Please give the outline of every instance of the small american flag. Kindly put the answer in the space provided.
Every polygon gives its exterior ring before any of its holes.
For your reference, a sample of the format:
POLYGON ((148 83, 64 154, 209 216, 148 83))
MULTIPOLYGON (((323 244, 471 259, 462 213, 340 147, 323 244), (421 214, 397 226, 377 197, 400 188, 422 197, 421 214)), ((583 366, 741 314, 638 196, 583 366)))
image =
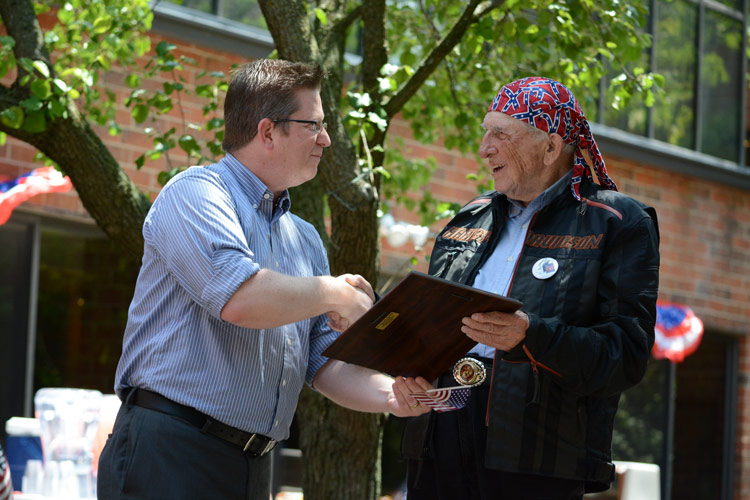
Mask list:
POLYGON ((453 387, 435 389, 411 394, 419 403, 431 408, 437 412, 442 412, 456 410, 464 407, 469 399, 471 387, 465 386, 457 386, 453 387))
POLYGON ((13 500, 13 489, 10 476, 10 471, 2 447, 0 447, 0 499, 5 500, 13 500))

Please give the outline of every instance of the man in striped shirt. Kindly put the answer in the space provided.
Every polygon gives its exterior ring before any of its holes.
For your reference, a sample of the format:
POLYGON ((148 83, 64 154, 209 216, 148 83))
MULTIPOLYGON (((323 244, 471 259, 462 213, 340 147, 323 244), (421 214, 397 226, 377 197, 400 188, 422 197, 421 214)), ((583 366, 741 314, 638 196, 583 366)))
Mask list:
POLYGON ((339 404, 365 412, 389 412, 402 417, 426 412, 401 392, 394 393, 390 377, 320 355, 341 330, 371 307, 374 297, 370 285, 359 275, 330 276, 324 247, 314 228, 291 213, 288 189, 314 178, 328 138, 319 91, 323 74, 318 66, 261 59, 235 70, 225 100, 225 157, 214 165, 189 168, 171 180, 157 197, 144 223, 144 257, 128 319, 114 390, 124 401, 99 463, 98 498, 176 498, 269 499, 270 451, 277 441, 287 438, 301 388, 305 382, 339 404))

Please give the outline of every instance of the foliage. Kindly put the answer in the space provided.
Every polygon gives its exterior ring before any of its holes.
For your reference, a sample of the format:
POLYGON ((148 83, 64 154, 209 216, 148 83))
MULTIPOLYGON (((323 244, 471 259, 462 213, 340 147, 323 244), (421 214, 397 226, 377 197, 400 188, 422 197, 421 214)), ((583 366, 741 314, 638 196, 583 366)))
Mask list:
POLYGON ((153 148, 140 155, 134 162, 139 169, 147 161, 166 157, 168 168, 158 176, 162 186, 176 173, 190 165, 214 160, 222 154, 223 120, 219 113, 222 94, 227 86, 225 75, 220 72, 200 72, 197 76, 198 84, 188 87, 183 71, 186 65, 197 66, 196 61, 183 55, 175 56, 176 45, 162 41, 153 48, 148 34, 153 17, 147 1, 134 1, 126 9, 117 1, 91 3, 79 0, 73 0, 60 5, 38 2, 34 7, 38 14, 56 15, 56 22, 45 34, 45 45, 54 55, 52 69, 45 61, 22 58, 17 62, 12 51, 14 39, 2 36, 0 78, 18 64, 27 72, 18 82, 22 85, 28 85, 32 93, 17 106, 9 107, 0 113, 3 124, 11 128, 37 133, 44 132, 47 121, 68 117, 66 99, 76 100, 85 117, 92 122, 106 127, 110 136, 122 133, 121 124, 116 121, 116 107, 119 96, 102 83, 105 73, 109 79, 118 74, 132 91, 125 101, 136 124, 149 124, 142 130, 153 140, 153 148), (186 120, 181 99, 186 92, 203 98, 203 121, 199 123, 186 120), (174 111, 180 116, 176 126, 161 130, 166 121, 157 119, 174 111), (168 153, 176 148, 185 153, 184 162, 175 164, 168 153), (151 55, 143 67, 139 67, 139 62, 151 50, 151 55), (153 85, 161 80, 161 86, 153 85))
MULTIPOLYGON (((508 1, 480 20, 475 27, 446 58, 441 68, 420 90, 418 96, 405 106, 404 115, 412 124, 415 133, 420 140, 432 141, 442 136, 448 149, 454 148, 467 152, 477 150, 479 118, 503 83, 525 76, 540 75, 556 78, 570 87, 578 97, 584 110, 595 109, 599 81, 606 75, 609 66, 618 67, 623 74, 614 81, 610 90, 624 99, 640 91, 651 101, 656 78, 641 65, 628 75, 624 66, 633 61, 639 61, 643 50, 650 42, 649 35, 638 28, 644 25, 647 12, 640 2, 596 1, 551 2, 546 0, 528 2, 508 1)), ((424 40, 436 41, 445 25, 449 23, 459 5, 446 9, 441 2, 420 2, 421 9, 411 9, 408 3, 396 2, 401 17, 391 17, 389 28, 392 37, 400 36, 400 41, 392 53, 406 69, 422 60, 424 40)))
POLYGON ((173 176, 191 165, 212 162, 223 154, 222 146, 224 121, 219 112, 222 97, 228 86, 224 73, 201 71, 196 78, 200 83, 192 89, 188 88, 187 79, 182 73, 186 65, 197 67, 197 61, 181 54, 178 58, 174 53, 176 45, 162 41, 155 46, 153 54, 144 67, 142 74, 132 73, 126 77, 126 83, 132 90, 124 104, 131 109, 131 114, 136 124, 151 123, 143 131, 152 139, 154 147, 137 158, 134 162, 139 170, 147 159, 156 160, 165 155, 169 170, 159 173, 159 182, 163 185, 173 176), (189 91, 203 100, 202 110, 203 122, 197 123, 186 119, 180 97, 189 91), (163 130, 172 123, 162 117, 176 109, 180 116, 179 125, 181 129, 179 135, 175 126, 163 130), (185 162, 175 165, 168 153, 177 147, 185 153, 185 162), (156 81, 163 80, 161 86, 148 90, 141 86, 143 81, 156 81))
POLYGON ((70 0, 60 5, 50 2, 41 1, 34 4, 35 12, 41 16, 55 16, 55 22, 44 34, 44 43, 48 52, 56 55, 51 61, 26 58, 16 59, 12 50, 16 41, 9 37, 0 37, 0 61, 0 77, 18 65, 22 75, 18 83, 30 88, 30 95, 17 106, 4 109, 0 114, 3 124, 10 128, 35 133, 45 132, 47 121, 68 117, 67 99, 76 100, 87 118, 98 125, 108 125, 113 132, 119 128, 115 121, 115 96, 106 91, 103 99, 100 83, 101 71, 109 71, 114 66, 129 67, 150 49, 150 39, 144 34, 150 27, 153 16, 146 0, 134 0, 126 9, 116 0, 92 3, 84 0, 70 0))

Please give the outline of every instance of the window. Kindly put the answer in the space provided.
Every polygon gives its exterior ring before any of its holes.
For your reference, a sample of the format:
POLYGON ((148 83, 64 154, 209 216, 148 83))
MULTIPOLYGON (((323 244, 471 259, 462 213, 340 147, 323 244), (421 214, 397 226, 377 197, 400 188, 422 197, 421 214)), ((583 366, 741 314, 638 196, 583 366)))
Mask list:
MULTIPOLYGON (((139 264, 126 259, 111 241, 96 227, 14 213, 10 220, 0 227, 0 301, 0 338, 4 344, 0 351, 0 380, 12 380, 12 384, 0 384, 0 423, 13 416, 31 416, 33 411, 32 396, 40 387, 63 386, 96 389, 106 393, 113 393, 115 370, 120 354, 128 307, 133 294, 139 264)), ((0 427, 0 438, 4 439, 4 427, 0 427)))
POLYGON ((60 386, 96 389, 108 394, 114 392, 114 374, 121 353, 122 337, 127 320, 127 309, 132 298, 139 265, 127 260, 111 241, 95 228, 61 227, 57 224, 53 226, 42 225, 40 243, 36 352, 35 356, 34 391, 41 387, 60 386))
POLYGON ((732 498, 733 481, 734 429, 735 410, 733 406, 736 389, 738 349, 736 339, 706 332, 697 351, 680 363, 673 364, 667 360, 651 360, 643 380, 636 386, 622 394, 616 419, 613 440, 613 460, 655 463, 661 468, 662 498, 689 498, 699 500, 728 500, 732 498))
POLYGON ((245 24, 261 28, 266 28, 265 21, 257 1, 253 0, 166 0, 170 2, 224 18, 229 19, 245 24))
POLYGON ((0 387, 0 441, 5 441, 5 422, 12 416, 30 416, 32 390, 29 374, 32 369, 29 357, 30 343, 29 337, 33 337, 33 326, 28 325, 31 319, 29 314, 32 298, 32 259, 36 229, 33 224, 19 224, 16 219, 0 226, 0 263, 0 339, 2 343, 0 350, 0 378, 3 382, 0 387))
POLYGON ((665 76, 664 92, 651 109, 646 108, 640 99, 635 98, 624 111, 613 111, 606 96, 599 115, 603 124, 744 165, 746 160, 745 148, 749 147, 747 121, 741 112, 746 101, 745 94, 748 90, 745 74, 747 37, 745 33, 748 24, 743 16, 746 0, 653 0, 649 30, 653 36, 653 46, 640 64, 647 66, 650 56, 652 70, 665 76))

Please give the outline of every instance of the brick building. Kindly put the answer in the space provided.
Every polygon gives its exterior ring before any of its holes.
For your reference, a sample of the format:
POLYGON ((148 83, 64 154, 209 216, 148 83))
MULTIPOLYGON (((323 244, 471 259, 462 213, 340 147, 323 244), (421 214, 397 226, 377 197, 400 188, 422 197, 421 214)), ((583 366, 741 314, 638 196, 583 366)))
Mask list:
MULTIPOLYGON (((661 233, 660 300, 687 304, 702 320, 706 329, 700 348, 680 365, 654 359, 643 383, 623 396, 614 448, 615 459, 659 463, 662 471, 662 498, 750 500, 750 169, 745 150, 748 135, 746 62, 744 51, 711 43, 716 23, 735 30, 747 46, 747 2, 680 1, 654 4, 655 47, 652 56, 657 70, 675 78, 689 72, 690 97, 680 102, 668 101, 663 112, 635 106, 626 113, 612 116, 603 99, 599 110, 586 110, 609 171, 622 191, 657 208, 661 233), (695 46, 694 69, 670 67, 668 45, 662 55, 659 43, 669 42, 669 33, 659 33, 660 19, 687 19, 679 36, 695 46), (711 51, 724 59, 730 78, 719 85, 699 76, 701 55, 711 51), (691 131, 686 137, 674 134, 675 124, 691 131), (684 124, 685 107, 692 109, 692 120, 684 124), (716 112, 727 120, 717 127, 716 112)), ((7 382, 0 389, 0 422, 12 415, 31 415, 31 396, 38 387, 59 385, 96 388, 111 393, 121 337, 138 267, 124 260, 95 226, 74 192, 37 196, 16 209, 9 222, 0 227, 0 334, 9 348, 0 354, 0 377, 7 382)), ((273 40, 264 30, 168 4, 157 6, 152 38, 172 41, 202 69, 228 71, 232 64, 269 54, 273 40)), ((437 198, 462 203, 474 196, 475 188, 465 175, 476 172, 477 160, 434 145, 422 145, 411 139, 408 123, 394 122, 390 133, 403 139, 412 158, 435 157, 438 168, 428 188, 437 198)), ((154 197, 160 188, 155 176, 165 165, 154 161, 137 171, 134 159, 152 145, 124 110, 123 133, 113 137, 100 130, 106 144, 137 185, 154 197)), ((15 177, 41 165, 33 162, 35 149, 10 137, 0 149, 0 176, 15 177)), ((384 239, 381 284, 406 272, 411 256, 418 255, 417 270, 426 270, 423 256, 430 246, 420 251, 409 244, 392 249, 384 239)), ((106 84, 122 100, 130 93, 119 74, 109 74, 106 84)), ((409 215, 396 209, 395 219, 415 222, 409 215)))

